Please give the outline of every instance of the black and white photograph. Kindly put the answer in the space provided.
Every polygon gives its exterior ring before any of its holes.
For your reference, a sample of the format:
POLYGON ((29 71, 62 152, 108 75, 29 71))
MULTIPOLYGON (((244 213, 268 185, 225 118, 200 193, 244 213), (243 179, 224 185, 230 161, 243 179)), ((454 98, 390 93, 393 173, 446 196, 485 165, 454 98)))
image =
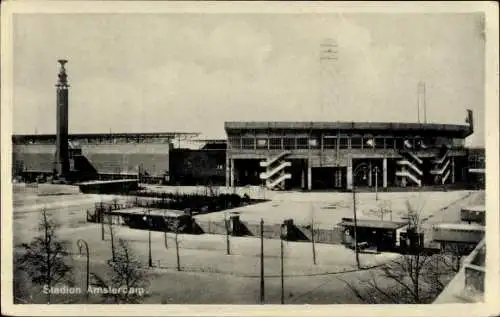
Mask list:
MULTIPOLYGON (((440 312, 458 316, 498 313, 498 89, 487 82, 498 77, 498 55, 491 53, 487 47, 498 49, 498 3, 481 2, 452 10, 454 3, 406 6, 399 2, 377 6, 377 3, 323 3, 315 10, 313 2, 128 2, 50 3, 38 12, 26 5, 17 13, 13 3, 2 4, 2 303, 15 315, 16 307, 101 307, 110 313, 115 304, 163 305, 156 312, 168 315, 168 305, 248 305, 258 309, 272 307, 277 316, 281 309, 301 304, 302 310, 285 310, 290 314, 322 306, 326 315, 335 315, 335 304, 361 306, 370 315, 370 304, 429 304, 422 307, 443 307, 442 304, 469 304, 458 309, 440 312), (485 7, 497 12, 492 19, 485 7)), ((205 306, 192 309, 203 315, 205 306)))

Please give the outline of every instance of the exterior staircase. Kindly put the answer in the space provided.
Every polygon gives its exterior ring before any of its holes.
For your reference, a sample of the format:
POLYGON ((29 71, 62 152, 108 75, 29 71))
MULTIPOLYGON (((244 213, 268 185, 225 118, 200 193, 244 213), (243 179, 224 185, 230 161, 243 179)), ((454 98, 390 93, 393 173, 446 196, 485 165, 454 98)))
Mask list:
POLYGON ((411 145, 406 142, 404 144, 405 149, 401 150, 400 154, 403 158, 397 162, 401 169, 396 172, 397 177, 401 177, 402 187, 406 187, 408 180, 420 187, 422 184, 422 180, 423 172, 421 166, 423 164, 423 160, 419 158, 416 154, 411 151, 412 149, 411 145))
POLYGON ((291 166, 290 162, 284 160, 288 154, 292 153, 288 151, 284 151, 279 154, 264 161, 260 162, 260 166, 266 168, 266 171, 260 174, 260 179, 264 180, 266 188, 271 189, 284 189, 285 182, 287 179, 291 179, 291 174, 285 172, 286 168, 291 166))
POLYGON ((435 184, 445 184, 451 174, 449 153, 449 149, 446 147, 442 149, 442 150, 437 158, 433 161, 434 167, 430 173, 434 176, 434 180, 435 184))

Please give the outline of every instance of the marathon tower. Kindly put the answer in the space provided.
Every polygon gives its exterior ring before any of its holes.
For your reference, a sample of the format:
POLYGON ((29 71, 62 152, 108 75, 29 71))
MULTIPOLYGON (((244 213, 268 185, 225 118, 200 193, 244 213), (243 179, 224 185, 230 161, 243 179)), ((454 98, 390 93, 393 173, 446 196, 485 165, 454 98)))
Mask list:
POLYGON ((57 98, 57 120, 55 164, 55 170, 56 176, 60 179, 65 179, 68 177, 70 165, 69 162, 68 133, 68 90, 69 86, 67 80, 67 76, 65 66, 68 60, 58 60, 61 67, 58 76, 58 81, 56 85, 57 93, 56 100, 57 98))

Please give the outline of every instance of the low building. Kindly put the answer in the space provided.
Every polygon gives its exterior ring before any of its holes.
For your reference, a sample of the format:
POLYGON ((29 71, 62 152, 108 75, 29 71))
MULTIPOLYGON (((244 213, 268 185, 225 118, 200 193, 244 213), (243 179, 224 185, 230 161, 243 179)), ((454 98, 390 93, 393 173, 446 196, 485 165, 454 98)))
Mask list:
POLYGON ((197 149, 177 148, 170 151, 170 184, 177 185, 211 185, 224 186, 225 182, 225 171, 226 151, 227 145, 226 140, 195 140, 204 145, 197 149))
POLYGON ((376 220, 369 220, 363 219, 357 220, 355 225, 353 218, 343 218, 341 223, 338 225, 344 228, 343 242, 346 244, 351 244, 354 240, 354 228, 356 228, 356 234, 358 243, 366 242, 368 245, 376 247, 378 251, 390 251, 395 250, 398 245, 399 237, 402 231, 406 229, 408 223, 402 222, 376 220))

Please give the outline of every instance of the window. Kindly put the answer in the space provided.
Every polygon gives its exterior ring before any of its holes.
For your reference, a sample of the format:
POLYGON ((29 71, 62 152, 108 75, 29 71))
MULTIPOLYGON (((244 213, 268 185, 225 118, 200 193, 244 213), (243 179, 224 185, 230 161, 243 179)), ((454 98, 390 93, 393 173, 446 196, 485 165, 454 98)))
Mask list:
POLYGON ((392 137, 386 137, 385 140, 385 148, 388 149, 394 149, 395 145, 395 139, 392 137))
POLYGON ((267 149, 268 147, 268 140, 266 139, 257 139, 257 148, 260 149, 267 149))
POLYGON ((336 149, 337 143, 337 138, 335 137, 325 136, 323 140, 323 148, 328 149, 336 149))
POLYGON ((308 143, 308 138, 304 138, 300 137, 302 138, 297 138, 297 149, 307 149, 309 148, 308 143))
POLYGON ((376 149, 384 149, 385 147, 385 139, 382 137, 375 137, 374 141, 374 145, 376 149))
POLYGON ((395 145, 396 149, 403 149, 404 147, 404 139, 402 138, 395 138, 395 145))
POLYGON ((242 148, 245 149, 255 149, 255 139, 253 138, 242 138, 242 148))
POLYGON ((436 146, 436 137, 424 137, 422 141, 424 145, 428 148, 432 148, 436 146))
POLYGON ((362 137, 358 136, 352 136, 351 139, 351 148, 354 149, 358 149, 362 148, 362 144, 363 140, 362 137))
POLYGON ((269 141, 270 149, 282 149, 281 142, 282 141, 281 138, 273 137, 274 138, 270 138, 269 141))
POLYGON ((463 148, 465 144, 464 141, 464 139, 453 139, 453 147, 459 148, 463 148))
POLYGON ((370 135, 367 135, 363 137, 363 142, 362 147, 366 149, 371 149, 375 148, 375 141, 374 137, 370 135))
POLYGON ((309 140, 309 144, 311 148, 318 148, 319 146, 319 144, 318 139, 314 138, 310 139, 309 140))
POLYGON ((229 137, 229 143, 231 148, 236 149, 240 149, 241 147, 241 139, 238 137, 229 137))
POLYGON ((283 141, 284 149, 290 150, 295 149, 295 138, 286 137, 282 139, 284 140, 283 141))
POLYGON ((339 144, 339 148, 342 149, 347 149, 348 147, 349 138, 345 137, 340 137, 338 140, 339 144))
POLYGON ((413 149, 415 148, 415 139, 411 137, 407 137, 403 139, 404 141, 404 146, 408 148, 413 149))

